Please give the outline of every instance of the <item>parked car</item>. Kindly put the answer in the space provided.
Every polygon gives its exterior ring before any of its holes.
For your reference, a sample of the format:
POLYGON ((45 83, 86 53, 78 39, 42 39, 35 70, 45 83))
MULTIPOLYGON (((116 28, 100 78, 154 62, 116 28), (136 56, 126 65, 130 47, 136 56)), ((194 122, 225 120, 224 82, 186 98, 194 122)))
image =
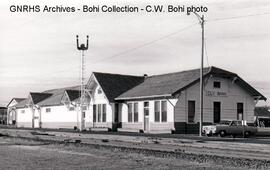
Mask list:
POLYGON ((257 129, 256 127, 248 126, 247 127, 246 121, 232 120, 221 120, 220 123, 212 125, 204 126, 203 127, 203 133, 208 136, 213 136, 211 135, 217 134, 221 136, 222 137, 224 137, 228 135, 232 135, 234 137, 238 135, 241 135, 245 137, 248 137, 253 134, 256 133, 257 129))

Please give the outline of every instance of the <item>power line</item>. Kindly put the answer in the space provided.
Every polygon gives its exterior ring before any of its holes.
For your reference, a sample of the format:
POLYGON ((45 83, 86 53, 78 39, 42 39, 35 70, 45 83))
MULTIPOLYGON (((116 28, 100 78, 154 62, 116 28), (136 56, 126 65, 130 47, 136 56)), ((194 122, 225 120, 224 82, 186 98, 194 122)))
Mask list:
POLYGON ((207 22, 222 21, 226 20, 230 20, 242 18, 252 17, 256 16, 269 15, 270 13, 270 12, 267 12, 263 13, 256 14, 242 15, 238 16, 223 18, 218 18, 210 20, 205 21, 207 22))
POLYGON ((197 24, 197 23, 193 24, 192 24, 185 27, 179 30, 172 33, 166 35, 159 38, 145 43, 133 48, 127 50, 111 56, 109 57, 104 58, 99 60, 94 61, 91 63, 96 63, 118 57, 131 52, 142 48, 146 46, 150 45, 156 42, 167 38, 184 31, 191 28, 197 24))

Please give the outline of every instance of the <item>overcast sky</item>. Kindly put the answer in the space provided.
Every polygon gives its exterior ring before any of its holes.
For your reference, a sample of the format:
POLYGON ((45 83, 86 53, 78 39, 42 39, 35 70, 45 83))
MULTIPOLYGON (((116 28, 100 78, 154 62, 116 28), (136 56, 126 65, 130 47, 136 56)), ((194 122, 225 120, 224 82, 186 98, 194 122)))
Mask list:
MULTIPOLYGON (((19 1, 1 0, 0 5, 0 25, 0 104, 6 104, 12 97, 27 97, 29 91, 43 91, 49 89, 75 85, 79 84, 80 62, 80 54, 76 49, 75 35, 80 34, 80 39, 85 40, 86 35, 90 35, 90 47, 86 54, 86 76, 90 76, 92 71, 139 75, 147 74, 152 75, 191 69, 200 67, 201 45, 201 28, 195 15, 187 15, 183 13, 148 13, 144 12, 136 13, 84 13, 80 12, 72 13, 13 13, 9 11, 10 5, 47 5, 52 6, 59 5, 80 7, 84 4, 91 5, 113 5, 107 1, 65 1, 27 1, 23 0, 19 1)), ((148 4, 169 5, 167 4, 204 6, 208 7, 208 12, 204 14, 207 21, 205 27, 206 46, 207 56, 205 60, 205 66, 216 66, 236 73, 268 98, 270 98, 270 19, 270 0, 264 0, 257 1, 251 0, 225 0, 215 1, 201 0, 193 1, 189 0, 185 1, 138 1, 130 3, 123 1, 114 1, 116 5, 133 5, 142 8, 148 4)))

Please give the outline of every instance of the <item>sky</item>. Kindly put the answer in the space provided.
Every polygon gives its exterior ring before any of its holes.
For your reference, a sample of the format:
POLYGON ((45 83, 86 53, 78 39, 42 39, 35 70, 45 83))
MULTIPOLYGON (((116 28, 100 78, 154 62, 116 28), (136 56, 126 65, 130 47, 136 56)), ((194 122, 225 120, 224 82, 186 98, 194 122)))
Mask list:
MULTIPOLYGON (((124 74, 141 75, 145 74, 152 75, 186 70, 200 67, 201 47, 201 28, 195 15, 186 15, 186 13, 149 13, 145 12, 135 13, 85 13, 81 12, 69 13, 16 13, 10 12, 10 5, 45 5, 52 6, 59 5, 79 8, 83 5, 132 5, 142 8, 148 5, 166 5, 204 6, 208 8, 207 12, 198 12, 199 15, 204 15, 206 20, 205 27, 205 66, 216 66, 236 73, 269 99, 270 97, 270 47, 270 4, 269 0, 254 1, 250 0, 197 0, 143 1, 135 0, 131 2, 125 1, 103 1, 69 0, 63 1, 57 0, 53 1, 27 0, 1 0, 0 5, 0 19, 1 23, 0 32, 0 104, 5 105, 14 97, 26 97, 30 92, 38 92, 50 89, 76 85, 80 84, 80 53, 76 48, 76 35, 80 35, 80 41, 85 42, 86 35, 90 36, 89 50, 85 53, 86 67, 86 77, 90 76, 92 71, 106 72, 124 74)), ((269 105, 270 102, 260 102, 259 105, 269 105)))

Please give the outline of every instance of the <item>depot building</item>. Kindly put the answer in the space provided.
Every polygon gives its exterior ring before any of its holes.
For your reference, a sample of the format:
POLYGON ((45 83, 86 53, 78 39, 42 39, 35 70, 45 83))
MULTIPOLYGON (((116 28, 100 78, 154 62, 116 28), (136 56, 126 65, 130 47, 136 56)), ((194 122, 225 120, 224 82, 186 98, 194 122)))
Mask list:
MULTIPOLYGON (((27 99, 12 106, 11 113, 16 114, 13 119, 19 118, 25 122, 23 123, 18 119, 10 122, 16 122, 17 126, 23 125, 28 127, 49 128, 78 128, 82 130, 97 129, 106 129, 116 131, 125 131, 151 133, 198 133, 199 129, 199 114, 200 92, 199 88, 200 78, 200 69, 189 70, 166 74, 147 76, 138 76, 97 72, 93 72, 85 86, 86 90, 85 96, 84 109, 80 111, 78 100, 79 96, 78 87, 70 89, 66 88, 45 91, 38 94, 30 93, 27 99)), ((204 124, 211 124, 220 122, 220 120, 246 120, 248 124, 254 124, 254 110, 256 103, 260 100, 266 100, 266 98, 254 88, 235 73, 216 67, 209 67, 203 69, 204 82, 203 95, 204 100, 203 109, 203 120, 204 124)))

